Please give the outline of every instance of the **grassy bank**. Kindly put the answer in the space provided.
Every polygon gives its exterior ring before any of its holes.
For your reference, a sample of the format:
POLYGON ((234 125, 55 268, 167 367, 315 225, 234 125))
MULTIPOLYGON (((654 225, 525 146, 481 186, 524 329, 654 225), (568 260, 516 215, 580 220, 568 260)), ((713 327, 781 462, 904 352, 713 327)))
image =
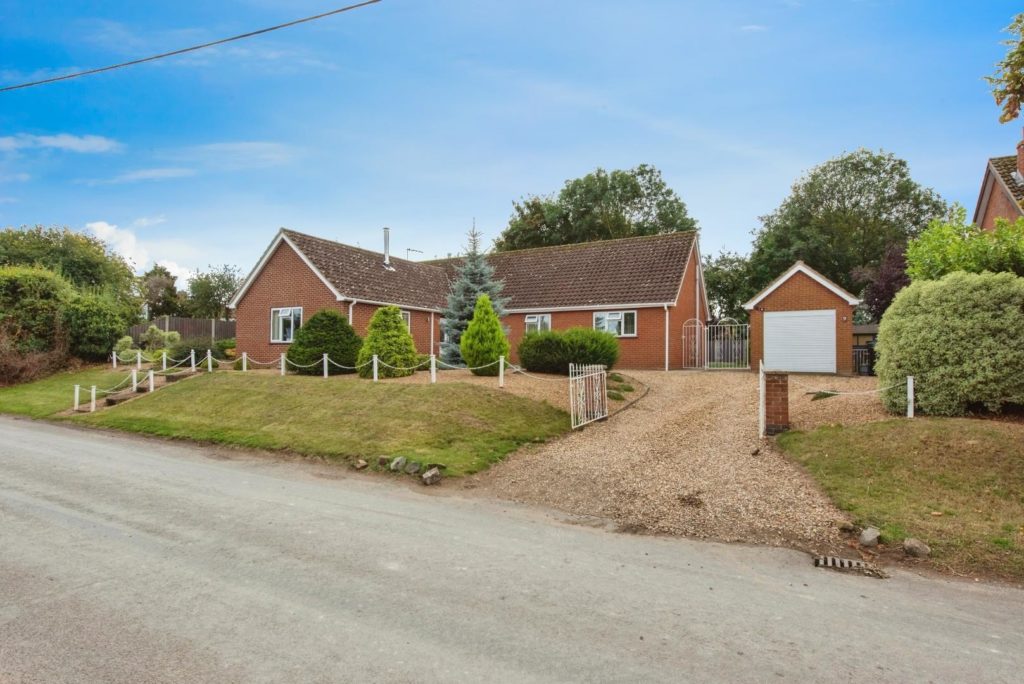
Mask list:
POLYGON ((523 444, 555 437, 569 429, 568 415, 556 408, 496 390, 461 383, 424 385, 366 381, 351 377, 329 378, 254 374, 215 373, 186 380, 134 401, 94 414, 76 416, 73 421, 154 435, 292 452, 338 459, 365 458, 374 462, 379 455, 401 455, 426 462, 445 462, 449 474, 467 474, 486 468, 523 444))
POLYGON ((43 418, 71 408, 73 404, 73 388, 76 383, 82 386, 81 402, 88 402, 90 386, 95 385, 100 388, 112 387, 123 379, 130 372, 130 368, 113 371, 107 366, 89 368, 76 371, 60 372, 37 381, 8 387, 0 387, 0 413, 16 414, 37 418, 43 418))
POLYGON ((875 525, 883 531, 883 539, 899 544, 906 536, 917 537, 931 546, 935 563, 957 573, 991 575, 1024 582, 1024 428, 1023 424, 965 419, 924 419, 877 422, 847 427, 826 427, 807 433, 793 432, 780 436, 778 445, 807 468, 834 500, 861 525, 875 525))

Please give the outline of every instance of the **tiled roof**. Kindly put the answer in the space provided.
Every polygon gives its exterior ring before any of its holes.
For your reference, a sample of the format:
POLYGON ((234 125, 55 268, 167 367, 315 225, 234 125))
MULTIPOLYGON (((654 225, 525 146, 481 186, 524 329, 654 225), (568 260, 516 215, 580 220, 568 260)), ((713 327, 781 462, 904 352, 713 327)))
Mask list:
POLYGON ((1016 156, 990 158, 990 164, 999 175, 1004 185, 1009 189, 1012 196, 1020 207, 1024 202, 1024 187, 1016 181, 1012 174, 1017 170, 1017 160, 1016 156))
POLYGON ((435 310, 443 309, 448 289, 448 283, 445 271, 437 266, 390 257, 391 268, 385 267, 383 254, 284 229, 283 234, 291 241, 336 289, 342 296, 361 300, 435 310))
MULTIPOLYGON (((489 254, 488 259, 495 269, 495 276, 505 282, 503 293, 508 299, 507 309, 530 309, 588 307, 605 305, 662 304, 676 301, 696 233, 689 231, 670 234, 600 241, 569 245, 519 250, 489 254)), ((460 260, 456 258, 429 262, 445 268, 451 277, 460 260)))

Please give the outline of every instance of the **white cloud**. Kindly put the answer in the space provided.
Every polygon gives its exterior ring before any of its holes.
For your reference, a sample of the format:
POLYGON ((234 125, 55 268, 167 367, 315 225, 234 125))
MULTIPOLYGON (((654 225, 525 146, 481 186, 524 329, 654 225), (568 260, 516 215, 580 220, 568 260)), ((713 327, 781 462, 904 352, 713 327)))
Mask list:
POLYGON ((138 273, 142 273, 155 263, 165 266, 169 271, 179 279, 179 287, 187 282, 195 273, 195 269, 188 267, 183 263, 199 263, 208 256, 203 246, 190 243, 177 239, 142 239, 137 233, 167 222, 166 216, 161 215, 138 217, 129 226, 124 228, 106 221, 98 221, 87 223, 85 229, 108 245, 111 250, 128 260, 138 273))
POLYGON ((167 154, 168 158, 200 165, 215 170, 241 170, 255 168, 266 168, 288 164, 297 158, 299 149, 283 143, 263 141, 238 141, 236 142, 222 142, 186 147, 167 154))
POLYGON ((0 183, 9 182, 24 182, 30 180, 31 176, 27 173, 21 172, 13 173, 6 174, 0 173, 0 183))
POLYGON ((195 175, 195 171, 189 168, 175 167, 158 167, 154 168, 140 169, 123 173, 108 179, 90 179, 78 181, 90 186, 131 183, 143 181, 163 180, 187 177, 195 175))
POLYGON ((192 270, 180 265, 176 262, 171 260, 157 260, 157 264, 166 268, 171 274, 177 278, 179 288, 182 287, 195 275, 196 271, 192 270))
POLYGON ((86 229, 99 239, 103 241, 115 252, 123 257, 137 269, 141 270, 149 262, 149 251, 140 243, 133 230, 120 228, 116 225, 103 221, 86 223, 86 229))
POLYGON ((743 32, 763 32, 768 30, 770 28, 768 26, 759 24, 747 24, 739 27, 739 30, 743 32))
POLYGON ((121 143, 103 136, 93 135, 85 135, 81 136, 65 133, 61 133, 53 135, 34 135, 21 133, 16 135, 0 137, 0 152, 13 152, 23 149, 35 148, 52 149, 82 153, 103 153, 117 151, 122 147, 121 143))
POLYGON ((145 228, 162 224, 167 220, 165 215, 156 215, 158 216, 146 217, 141 217, 132 221, 132 228, 145 228))

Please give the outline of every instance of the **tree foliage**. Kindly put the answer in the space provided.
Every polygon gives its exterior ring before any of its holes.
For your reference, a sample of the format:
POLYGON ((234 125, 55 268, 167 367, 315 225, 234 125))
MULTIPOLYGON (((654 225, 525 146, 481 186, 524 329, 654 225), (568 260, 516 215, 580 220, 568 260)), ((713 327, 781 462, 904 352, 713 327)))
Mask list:
POLYGON ((473 375, 494 376, 499 375, 499 357, 508 357, 510 346, 497 315, 487 294, 481 294, 477 300, 473 316, 466 330, 461 337, 460 348, 463 360, 472 370, 473 375))
POLYGON ((747 314, 742 305, 756 293, 751 283, 749 258, 736 253, 723 250, 716 257, 707 254, 704 258, 703 271, 708 302, 713 320, 720 320, 724 318, 732 318, 742 322, 746 320, 747 314))
POLYGON ((371 318, 367 335, 357 356, 360 377, 367 378, 372 377, 373 371, 371 363, 373 355, 377 355, 379 361, 378 376, 383 378, 407 376, 413 374, 414 370, 402 370, 417 366, 418 360, 414 341, 401 315, 401 310, 395 306, 386 306, 378 309, 371 318))
POLYGON ((897 386, 882 395, 889 410, 902 413, 907 405, 904 385, 907 375, 915 378, 916 404, 922 412, 935 415, 961 415, 976 409, 999 411, 1011 405, 1024 406, 1024 292, 1024 279, 1011 273, 966 273, 958 270, 938 280, 918 280, 901 290, 882 318, 876 348, 879 358, 876 368, 882 386, 897 386))
POLYGON ((182 311, 182 293, 177 292, 177 278, 166 267, 156 264, 140 277, 140 283, 143 298, 150 317, 154 317, 166 315, 171 316, 179 315, 182 311))
POLYGON ((334 310, 325 309, 316 313, 299 328, 287 352, 287 359, 298 366, 297 371, 301 374, 318 375, 323 373, 322 365, 303 367, 321 361, 325 352, 333 363, 328 363, 328 374, 332 375, 355 372, 351 370, 341 368, 337 365, 355 367, 362 340, 356 333, 345 316, 334 310))
POLYGON ((798 260, 802 260, 848 290, 857 292, 856 273, 865 269, 878 269, 888 245, 905 243, 917 235, 933 220, 947 214, 947 204, 932 190, 921 186, 912 179, 906 162, 889 153, 861 149, 832 159, 814 168, 794 184, 791 193, 775 211, 761 218, 762 227, 755 233, 754 248, 750 260, 752 288, 759 290, 798 260))
POLYGON ((864 279, 867 284, 864 290, 863 305, 873 321, 879 321, 899 291, 911 282, 906 272, 907 264, 905 254, 907 248, 903 245, 890 245, 886 252, 878 269, 865 273, 864 279))
POLYGON ((63 329, 63 311, 76 295, 74 288, 64 278, 50 270, 38 267, 6 266, 0 268, 0 326, 6 339, 11 341, 18 353, 46 352, 55 348, 60 340, 63 329))
POLYGON ((577 243, 599 240, 668 233, 696 229, 697 222, 687 214, 686 205, 664 181, 659 170, 644 163, 632 169, 607 171, 599 168, 583 177, 568 181, 555 196, 530 196, 513 204, 513 214, 508 225, 495 242, 495 248, 499 251, 577 243))
POLYGON ((505 315, 505 299, 500 296, 504 283, 495 279, 493 269, 480 249, 481 234, 474 228, 468 232, 467 251, 460 263, 446 300, 446 306, 443 312, 442 327, 446 334, 446 340, 441 345, 441 360, 450 365, 462 365, 461 338, 473 316, 480 295, 487 295, 496 314, 500 318, 505 315))
POLYGON ((1019 117, 1022 100, 1024 100, 1024 14, 1017 14, 1010 25, 1004 30, 1013 36, 1002 43, 1009 47, 1004 59, 997 63, 997 71, 991 76, 986 77, 986 81, 991 85, 994 98, 1001 111, 999 120, 1002 124, 1019 117))
POLYGON ((1019 218, 1012 223, 1005 219, 997 219, 993 230, 984 230, 973 224, 967 224, 965 210, 958 206, 948 220, 934 220, 919 237, 911 241, 907 248, 907 268, 909 277, 913 280, 934 280, 956 271, 978 273, 986 271, 993 272, 1010 272, 1024 277, 1024 218, 1019 218))
POLYGON ((190 316, 205 318, 229 319, 233 313, 226 307, 243 281, 240 270, 236 267, 226 264, 218 267, 209 266, 209 270, 196 273, 188 282, 189 301, 188 306, 190 316))
POLYGON ((81 359, 100 361, 108 358, 113 347, 124 329, 124 322, 115 303, 105 296, 89 293, 85 293, 74 298, 65 305, 62 314, 71 354, 81 359))

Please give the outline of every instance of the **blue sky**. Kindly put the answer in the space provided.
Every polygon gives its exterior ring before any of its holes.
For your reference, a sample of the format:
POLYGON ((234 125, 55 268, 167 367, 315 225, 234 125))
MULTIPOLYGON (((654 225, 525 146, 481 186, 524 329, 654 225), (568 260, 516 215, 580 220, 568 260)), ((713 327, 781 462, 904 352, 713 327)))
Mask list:
MULTIPOLYGON (((1022 7, 1013 2, 749 0, 741 2, 513 0, 387 0, 365 9, 215 49, 105 74, 0 95, 0 225, 47 224, 95 231, 143 268, 158 260, 181 272, 227 262, 249 269, 280 225, 379 250, 381 225, 391 226, 394 254, 418 248, 426 258, 458 251, 473 218, 490 239, 508 222, 512 201, 526 194, 550 192, 596 167, 625 168, 646 162, 658 166, 700 223, 704 253, 726 248, 746 252, 758 217, 777 206, 801 172, 848 149, 881 147, 909 160, 914 178, 973 210, 986 157, 1011 153, 1021 136, 1018 122, 1001 126, 984 77, 1003 53, 1001 30, 1022 7)), ((0 83, 5 84, 120 61, 235 34, 341 6, 345 0, 233 0, 163 3, 115 1, 30 3, 0 0, 0 83)))

